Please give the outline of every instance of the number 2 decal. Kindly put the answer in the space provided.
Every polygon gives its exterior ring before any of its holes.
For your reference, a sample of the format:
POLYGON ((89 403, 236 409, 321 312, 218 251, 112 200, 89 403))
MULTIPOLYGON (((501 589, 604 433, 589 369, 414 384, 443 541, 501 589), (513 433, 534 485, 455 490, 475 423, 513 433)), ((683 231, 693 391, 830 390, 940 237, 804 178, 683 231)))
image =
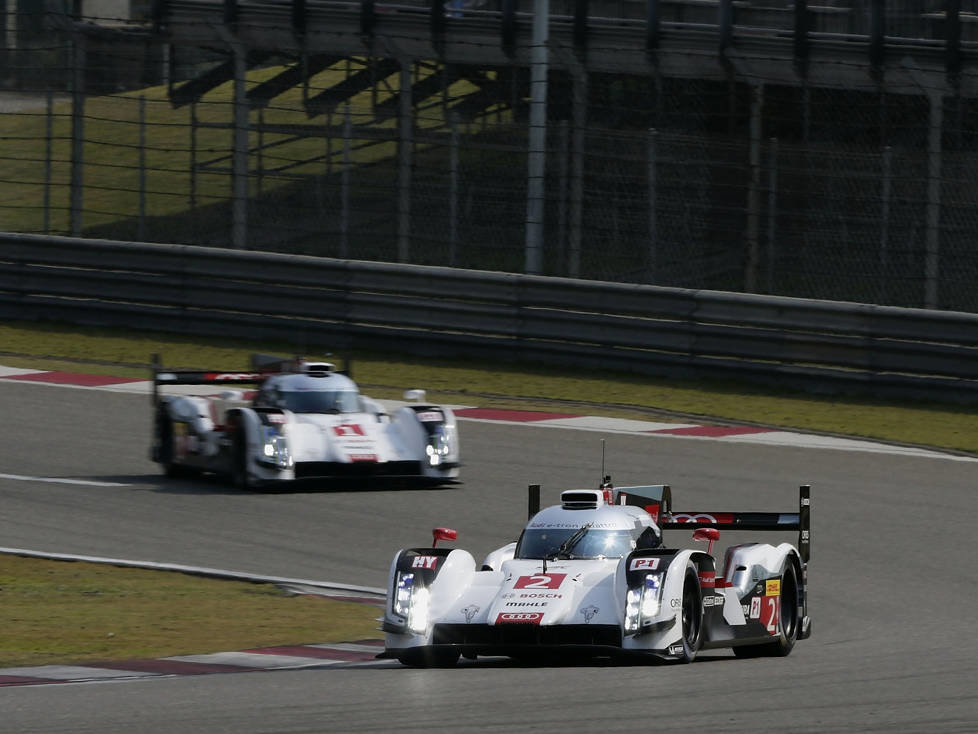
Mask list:
POLYGON ((776 596, 763 597, 763 605, 762 622, 765 626, 768 633, 772 635, 777 634, 777 629, 779 617, 780 597, 776 596))
POLYGON ((514 589, 558 589, 566 576, 566 574, 560 573, 554 573, 552 574, 537 574, 530 576, 522 576, 517 579, 514 585, 514 589))

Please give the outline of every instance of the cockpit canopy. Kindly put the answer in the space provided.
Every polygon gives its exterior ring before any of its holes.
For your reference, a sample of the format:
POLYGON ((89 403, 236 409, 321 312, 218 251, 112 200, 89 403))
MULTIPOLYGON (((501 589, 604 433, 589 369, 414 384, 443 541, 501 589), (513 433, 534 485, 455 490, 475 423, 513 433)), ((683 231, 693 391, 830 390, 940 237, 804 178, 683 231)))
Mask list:
POLYGON ((327 414, 360 412, 361 408, 359 392, 354 382, 343 375, 335 374, 309 375, 305 374, 294 374, 272 377, 262 385, 255 399, 256 406, 280 408, 297 413, 312 413, 327 414))
POLYGON ((581 559, 620 558, 635 549, 652 548, 661 546, 661 534, 648 515, 636 508, 603 506, 593 510, 566 510, 560 507, 547 508, 536 515, 523 531, 515 549, 515 557, 522 559, 564 558, 581 559))

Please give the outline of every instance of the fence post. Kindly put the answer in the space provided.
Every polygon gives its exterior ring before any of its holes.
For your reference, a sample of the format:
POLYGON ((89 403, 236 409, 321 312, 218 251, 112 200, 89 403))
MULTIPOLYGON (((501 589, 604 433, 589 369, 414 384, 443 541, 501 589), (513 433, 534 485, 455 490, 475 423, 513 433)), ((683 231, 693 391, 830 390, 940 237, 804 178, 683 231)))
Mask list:
POLYGON ((892 150, 890 146, 884 146, 881 158, 882 177, 881 186, 881 209, 880 250, 879 254, 880 270, 878 277, 878 299, 881 304, 886 304, 888 297, 888 287, 889 279, 887 274, 888 262, 888 245, 890 221, 891 194, 892 182, 892 150))
POLYGON ((85 93, 86 40, 84 35, 76 29, 73 33, 73 59, 74 67, 72 77, 72 111, 70 221, 69 230, 72 236, 81 237, 83 202, 84 152, 84 115, 85 93))
POLYGON ((248 145, 248 101, 246 97, 246 56, 243 44, 238 40, 233 45, 234 69, 233 106, 232 223, 232 247, 243 250, 248 248, 247 237, 248 159, 249 154, 248 145))
POLYGON ((649 284, 655 284, 657 272, 657 252, 658 248, 657 237, 657 142, 658 133, 656 129, 649 129, 647 146, 648 150, 647 162, 648 196, 648 231, 649 243, 647 251, 646 274, 645 282, 649 284))
POLYGON ((410 260, 410 233, 411 175, 414 124, 412 90, 411 61, 401 60, 399 95, 398 194, 398 231, 397 235, 398 253, 398 262, 405 263, 410 260))
POLYGON ((748 247, 744 289, 749 294, 757 291, 757 274, 759 255, 760 194, 761 176, 761 134, 762 130, 763 84, 758 84, 751 87, 749 159, 750 176, 747 206, 747 237, 748 247))
POLYGON ((450 184, 449 207, 449 267, 457 267, 458 217, 459 183, 459 150, 458 113, 453 111, 449 113, 450 135, 450 184))
POLYGON ((769 168, 768 215, 766 266, 766 291, 769 295, 774 293, 774 278, 776 254, 775 240, 776 236, 777 201, 778 144, 778 139, 773 136, 770 140, 769 157, 769 168))
POLYGON ((930 105, 928 145, 927 226, 925 256, 925 308, 938 308, 938 289, 940 246, 941 173, 942 163, 943 95, 937 92, 929 95, 930 105))
POLYGON ((139 178, 137 236, 138 241, 144 242, 146 238, 145 226, 146 210, 146 104, 145 95, 140 95, 138 102, 139 133, 138 160, 139 178))
POLYGON ((196 190, 197 180, 196 176, 197 168, 197 127, 196 102, 192 102, 189 109, 190 119, 190 132, 191 136, 190 143, 190 190, 189 194, 191 211, 196 208, 196 190))
POLYGON ((341 246, 340 252, 341 258, 346 259, 349 255, 349 231, 350 209, 350 182, 352 170, 352 158, 351 154, 352 140, 352 124, 351 107, 348 102, 345 106, 343 129, 344 142, 343 153, 343 164, 341 180, 341 214, 340 218, 341 246))
POLYGON ((584 68, 579 67, 574 70, 573 82, 571 158, 570 235, 569 239, 570 253, 570 277, 580 277, 580 271, 583 211, 584 207, 584 176, 585 136, 588 90, 587 72, 584 68))
POLYGON ((549 64, 548 48, 549 30, 549 0, 535 0, 532 31, 532 55, 530 73, 530 101, 528 141, 527 202, 525 254, 524 273, 537 275, 542 271, 545 205, 545 179, 547 122, 546 117, 548 85, 547 80, 549 64))
POLYGON ((568 196, 568 182, 569 152, 570 146, 568 121, 564 119, 559 122, 558 135, 558 183, 557 248, 559 256, 560 270, 559 274, 566 275, 570 269, 567 238, 568 196))
POLYGON ((49 87, 46 97, 45 147, 44 188, 43 215, 43 230, 44 234, 50 234, 50 208, 52 167, 53 125, 53 92, 49 87))

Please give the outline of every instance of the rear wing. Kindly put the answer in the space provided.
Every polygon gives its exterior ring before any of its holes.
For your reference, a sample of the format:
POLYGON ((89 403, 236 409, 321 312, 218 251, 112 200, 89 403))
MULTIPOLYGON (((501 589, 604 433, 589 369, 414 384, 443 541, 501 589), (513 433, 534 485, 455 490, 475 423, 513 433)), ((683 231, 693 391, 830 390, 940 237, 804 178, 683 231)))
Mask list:
POLYGON ((799 504, 797 512, 782 513, 774 512, 686 512, 668 511, 663 513, 658 524, 662 530, 688 529, 692 526, 699 528, 715 528, 724 530, 777 531, 798 530, 798 548, 802 562, 807 564, 811 550, 811 510, 810 485, 800 485, 799 490, 799 504))
POLYGON ((170 385, 206 385, 255 384, 259 383, 267 377, 267 373, 258 371, 248 372, 228 372, 182 369, 165 369, 160 362, 159 356, 154 354, 152 364, 153 379, 152 400, 155 406, 159 401, 159 387, 170 385))

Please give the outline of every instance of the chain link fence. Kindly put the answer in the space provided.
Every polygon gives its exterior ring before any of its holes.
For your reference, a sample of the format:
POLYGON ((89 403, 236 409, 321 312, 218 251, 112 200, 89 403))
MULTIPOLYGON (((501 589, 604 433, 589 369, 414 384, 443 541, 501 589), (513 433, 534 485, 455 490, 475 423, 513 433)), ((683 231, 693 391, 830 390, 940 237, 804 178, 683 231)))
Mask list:
MULTIPOLYGON (((8 19, 0 95, 0 230, 213 246, 513 272, 526 270, 529 125, 526 69, 447 66, 430 60, 403 68, 388 59, 250 57, 243 85, 249 104, 236 106, 233 77, 195 91, 186 86, 229 63, 226 52, 166 48, 112 18, 113 34, 80 33, 77 25, 8 19)), ((726 82, 594 72, 578 79, 553 69, 548 80, 543 274, 621 282, 978 311, 978 257, 972 233, 978 224, 978 103, 966 97, 874 92, 782 86, 731 72, 726 82)))

